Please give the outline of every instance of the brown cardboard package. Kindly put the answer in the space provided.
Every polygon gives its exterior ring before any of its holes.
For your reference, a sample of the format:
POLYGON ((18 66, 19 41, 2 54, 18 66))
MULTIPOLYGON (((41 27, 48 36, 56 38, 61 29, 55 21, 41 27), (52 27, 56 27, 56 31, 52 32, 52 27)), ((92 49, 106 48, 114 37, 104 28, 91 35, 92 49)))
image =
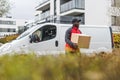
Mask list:
POLYGON ((88 35, 82 34, 78 34, 72 33, 71 40, 73 43, 77 43, 79 48, 89 48, 90 42, 91 37, 88 35))

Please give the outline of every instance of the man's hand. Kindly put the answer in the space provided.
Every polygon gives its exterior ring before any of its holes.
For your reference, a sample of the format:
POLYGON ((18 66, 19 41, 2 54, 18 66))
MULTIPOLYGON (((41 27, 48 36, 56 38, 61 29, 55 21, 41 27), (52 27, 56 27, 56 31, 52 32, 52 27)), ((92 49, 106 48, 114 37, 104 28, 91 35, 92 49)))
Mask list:
POLYGON ((78 47, 79 46, 75 43, 73 43, 74 49, 77 49, 78 47))

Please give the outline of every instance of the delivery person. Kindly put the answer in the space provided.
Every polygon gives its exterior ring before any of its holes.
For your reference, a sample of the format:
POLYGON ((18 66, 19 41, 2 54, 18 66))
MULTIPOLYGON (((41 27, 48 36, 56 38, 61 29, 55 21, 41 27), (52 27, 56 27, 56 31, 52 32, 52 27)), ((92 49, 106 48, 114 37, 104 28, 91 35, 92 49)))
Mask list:
POLYGON ((79 49, 77 44, 72 42, 71 39, 72 32, 73 33, 81 34, 81 31, 79 29, 80 21, 82 20, 74 19, 72 21, 73 26, 72 24, 72 27, 67 30, 65 36, 65 43, 66 41, 65 50, 66 54, 76 54, 80 53, 79 49))

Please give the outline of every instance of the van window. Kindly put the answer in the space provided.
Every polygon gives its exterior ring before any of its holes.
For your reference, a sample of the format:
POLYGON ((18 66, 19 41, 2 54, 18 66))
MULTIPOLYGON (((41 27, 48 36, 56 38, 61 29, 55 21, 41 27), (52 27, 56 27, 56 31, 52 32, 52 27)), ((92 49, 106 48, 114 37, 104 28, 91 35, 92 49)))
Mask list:
POLYGON ((43 27, 42 31, 43 29, 42 36, 42 41, 50 40, 51 39, 55 38, 56 34, 56 26, 49 25, 44 27, 43 27))
POLYGON ((26 36, 32 32, 30 31, 32 31, 37 27, 32 27, 30 28, 21 34, 17 39, 18 40, 26 36))
POLYGON ((35 42, 38 42, 50 40, 56 37, 56 26, 51 25, 47 25, 45 26, 44 26, 41 28, 35 31, 33 34, 36 38, 38 40, 35 42))
POLYGON ((42 41, 42 31, 40 29, 36 30, 33 34, 33 35, 36 40, 33 42, 38 42, 42 41))

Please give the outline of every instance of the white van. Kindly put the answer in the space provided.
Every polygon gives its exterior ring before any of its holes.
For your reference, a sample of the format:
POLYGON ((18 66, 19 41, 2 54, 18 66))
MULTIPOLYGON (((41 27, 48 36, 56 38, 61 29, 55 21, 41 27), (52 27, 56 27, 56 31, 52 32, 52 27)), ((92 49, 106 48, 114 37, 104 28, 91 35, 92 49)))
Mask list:
MULTIPOLYGON (((24 51, 25 52, 34 52, 41 55, 42 54, 51 54, 66 53, 64 52, 65 42, 65 34, 66 30, 72 26, 72 24, 65 24, 49 23, 43 23, 45 24, 40 24, 33 27, 29 29, 23 33, 15 40, 9 43, 7 43, 0 47, 0 52, 1 54, 13 52, 18 52, 20 53, 24 51), (35 35, 37 34, 38 36, 35 35), (34 39, 33 37, 34 34, 34 39)), ((87 51, 91 52, 90 51, 102 50, 111 49, 113 48, 113 44, 112 33, 111 27, 105 26, 92 26, 80 25, 80 27, 79 29, 83 32, 81 33, 89 35, 91 36, 90 47, 89 49, 82 49, 81 52, 87 51)))

